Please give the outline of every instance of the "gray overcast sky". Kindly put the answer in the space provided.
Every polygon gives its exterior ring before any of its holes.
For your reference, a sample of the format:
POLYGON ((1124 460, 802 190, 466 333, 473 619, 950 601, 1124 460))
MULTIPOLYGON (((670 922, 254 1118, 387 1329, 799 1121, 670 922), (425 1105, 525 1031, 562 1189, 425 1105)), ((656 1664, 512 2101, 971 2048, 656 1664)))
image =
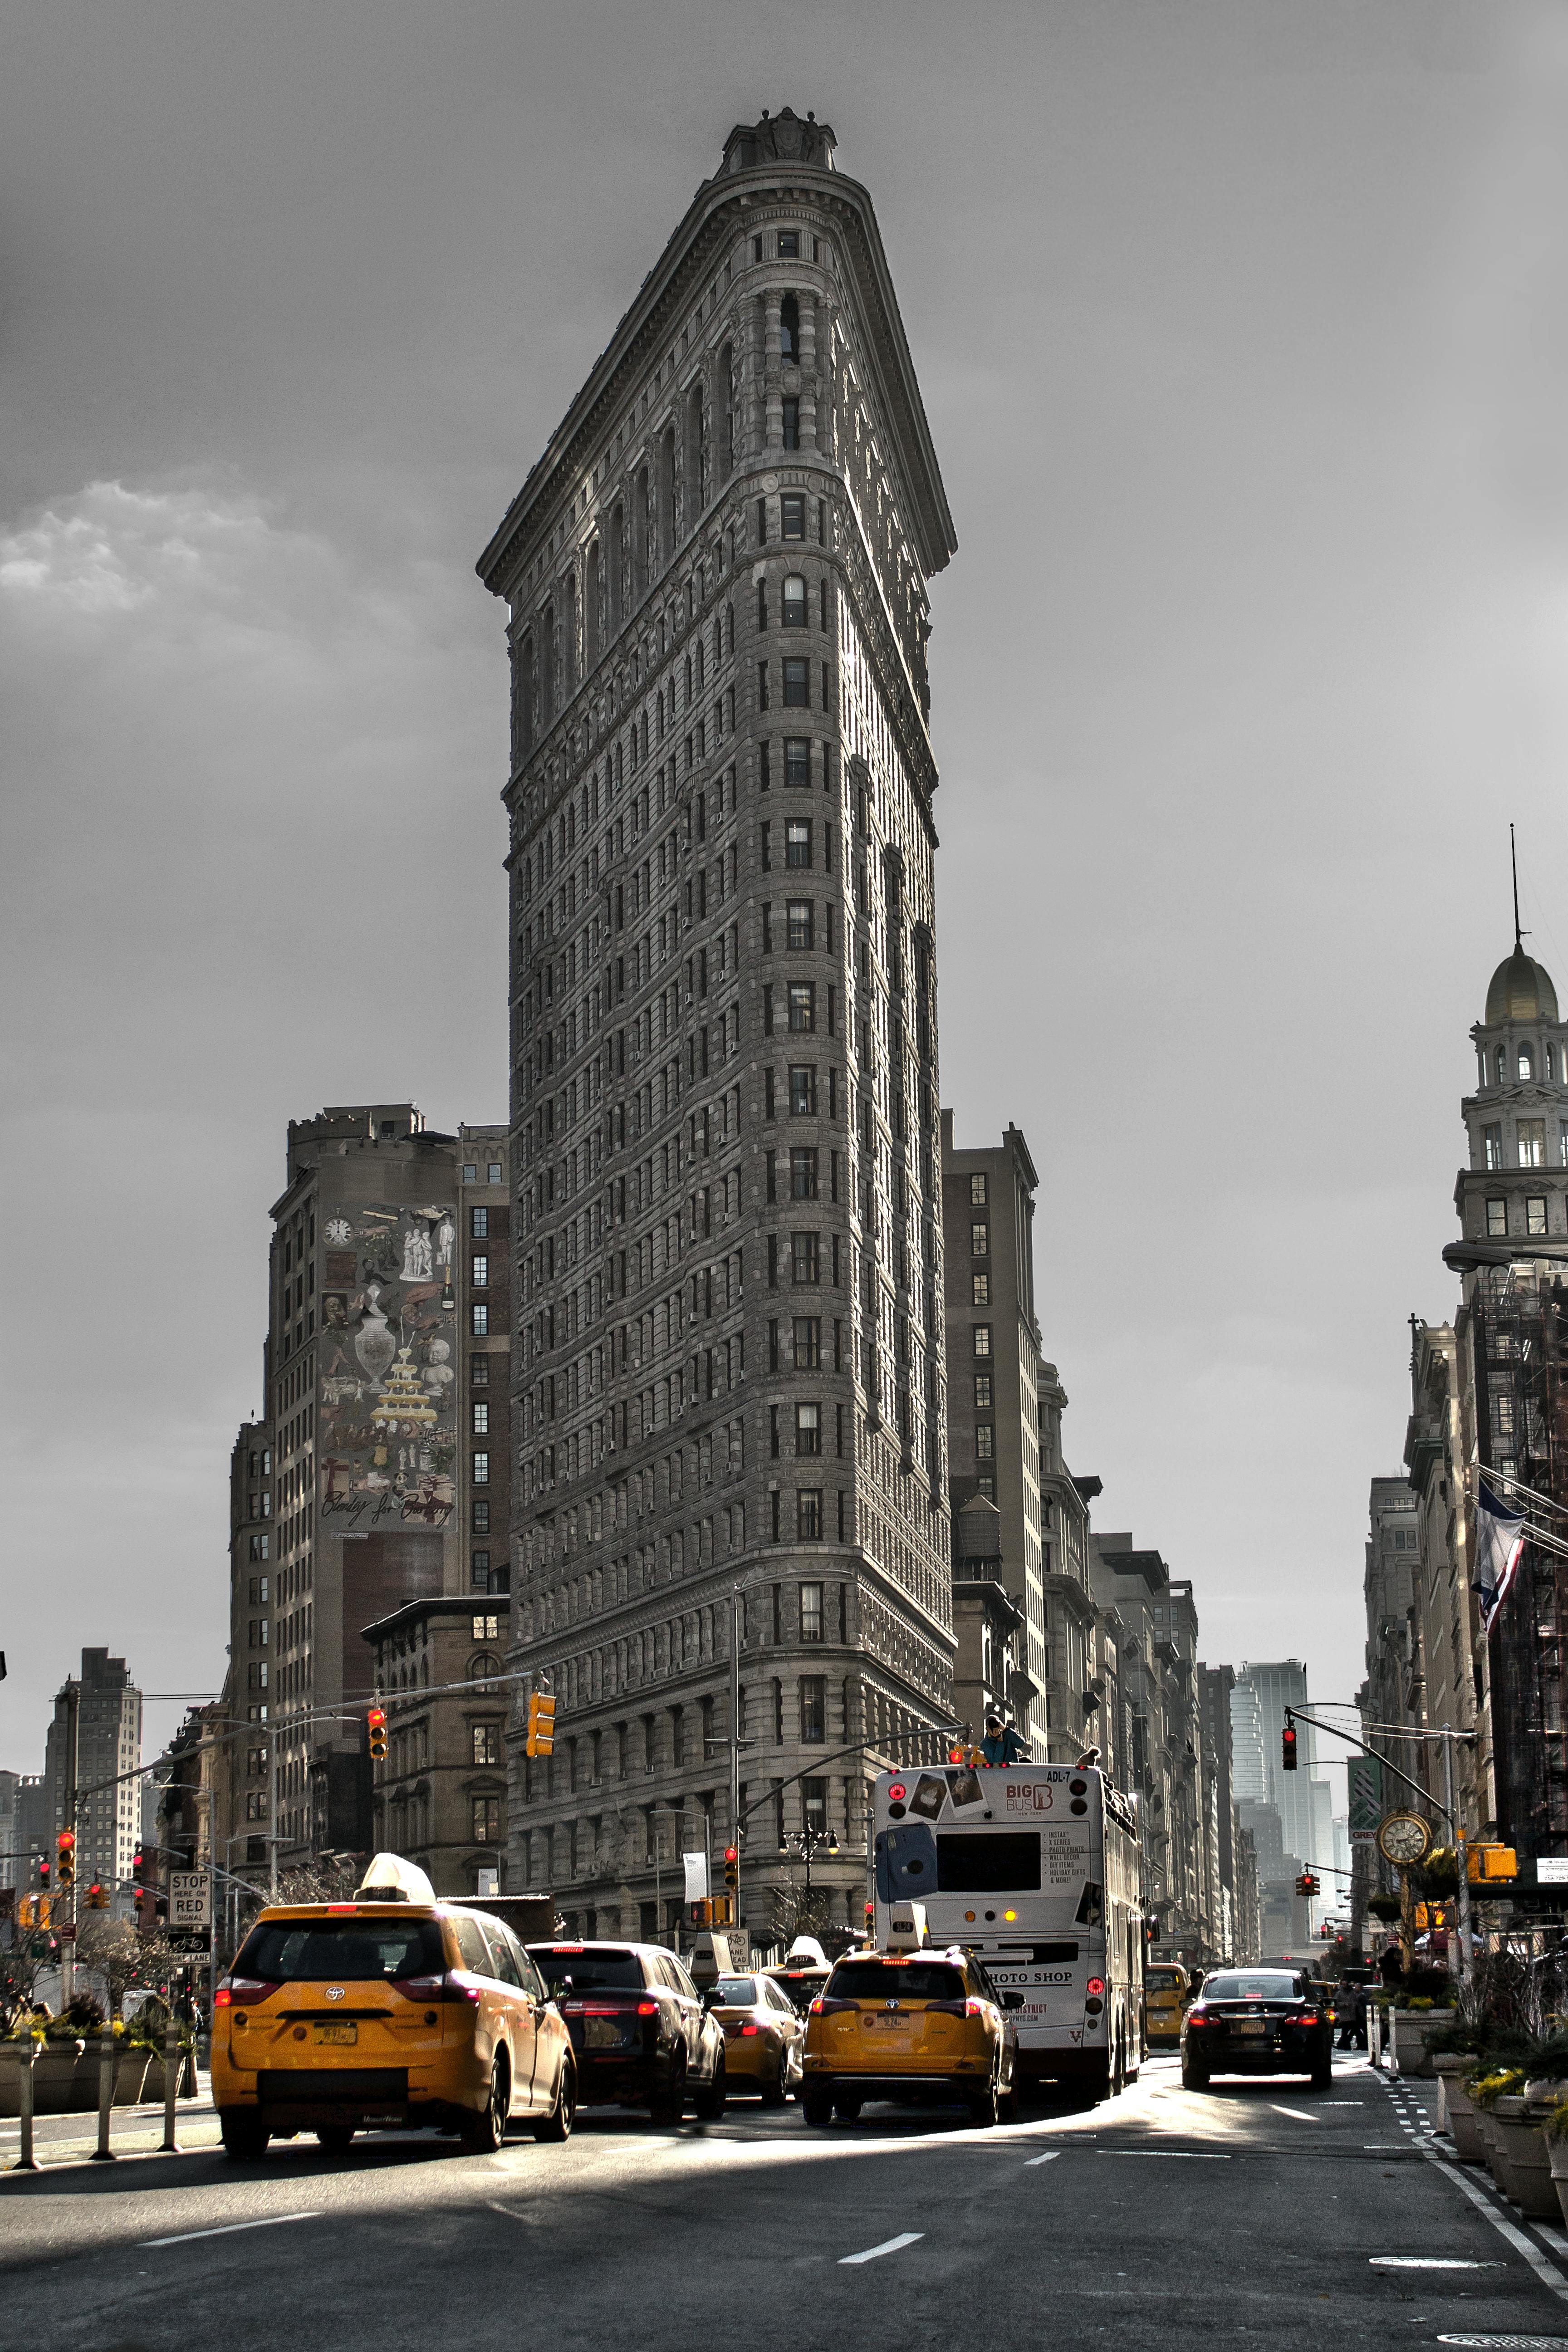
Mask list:
POLYGON ((259 1405, 268 1203, 282 1185, 284 1123, 331 1101, 413 1096, 439 1126, 506 1110, 503 618, 471 574, 476 555, 736 121, 788 102, 826 118, 876 199, 962 544, 934 592, 942 1063, 961 1141, 1023 1126, 1043 1176, 1037 1226, 1042 1324, 1070 1394, 1069 1460, 1105 1479, 1098 1525, 1131 1528, 1194 1581, 1210 1659, 1304 1654, 1322 1697, 1349 1698, 1360 1675, 1366 1480, 1401 1462, 1410 1310, 1442 1318, 1468 1031, 1509 936, 1506 820, 1519 820, 1534 948, 1568 987, 1564 861, 1568 16, 1480 0, 1092 0, 994 5, 338 0, 10 4, 0 146, 5 474, 0 503, 0 683, 6 712, 0 947, 8 1004, 4 1765, 37 1770, 49 1695, 88 1642, 123 1651, 147 1690, 216 1690, 224 1669, 227 1454, 236 1421, 259 1405))

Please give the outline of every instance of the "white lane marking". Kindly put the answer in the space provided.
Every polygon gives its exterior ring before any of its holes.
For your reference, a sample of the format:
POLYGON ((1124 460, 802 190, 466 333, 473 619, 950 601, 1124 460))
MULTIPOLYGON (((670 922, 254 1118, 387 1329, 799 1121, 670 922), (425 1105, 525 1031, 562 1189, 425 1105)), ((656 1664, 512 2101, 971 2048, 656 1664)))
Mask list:
POLYGON ((268 2217, 138 2242, 144 2247, 164 2247, 268 2226, 272 2226, 321 2217, 319 2210, 309 2211, 302 2211, 268 2217))
POLYGON ((860 2264, 896 2252, 921 2240, 925 2232, 904 2232, 871 2248, 839 2259, 840 2266, 860 2264))
POLYGON ((1483 2262, 1451 2258, 1401 2256, 1369 2257, 1369 2266, 1407 2270, 1467 2271, 1505 2266, 1501 2263, 1483 2262))
POLYGON ((526 2223, 531 2221, 533 2216, 521 2212, 493 2200, 487 2200, 488 2209, 509 2219, 526 2223))
POLYGON ((1568 2254, 1568 2236, 1555 2225, 1538 2220, 1531 2224, 1535 2230, 1558 2253, 1568 2254))
POLYGON ((1274 2103, 1269 2103, 1273 2111, 1296 2119, 1310 2121, 1316 2121, 1315 2116, 1311 2112, 1297 2110, 1274 2103))
POLYGON ((1356 2100, 1345 2100, 1342 2099, 1321 2103, 1323 2106, 1333 2107, 1342 2107, 1362 2106, 1365 2105, 1365 2101, 1356 2100))
POLYGON ((1423 2149, 1424 2158, 1458 2187, 1500 2234, 1525 2257, 1543 2284, 1561 2300, 1568 2303, 1568 2279, 1544 2258, 1533 2242, 1496 2210, 1489 2200, 1466 2176, 1442 2158, 1423 2149))
POLYGON ((1176 2160, 1232 2161, 1231 2155, 1193 2151, 1160 2149, 1110 2149, 1100 2148, 1095 2152, 1103 2157, 1125 2157, 1155 2158, 1176 2160))
POLYGON ((1047 2164, 1058 2158, 1062 2151, 1053 2150, 1027 2160, 1024 2168, 1031 2168, 1047 2164))

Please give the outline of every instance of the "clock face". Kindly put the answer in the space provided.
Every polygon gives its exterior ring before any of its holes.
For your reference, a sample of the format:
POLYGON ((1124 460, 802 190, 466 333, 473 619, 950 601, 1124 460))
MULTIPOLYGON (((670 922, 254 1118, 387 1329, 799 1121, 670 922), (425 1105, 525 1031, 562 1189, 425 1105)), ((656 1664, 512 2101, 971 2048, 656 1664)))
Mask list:
POLYGON ((1410 1813, 1395 1813, 1385 1818, 1377 1833, 1377 1843, 1385 1859, 1401 1865, 1415 1865, 1424 1859, 1432 1841, 1429 1826, 1422 1817, 1410 1813))

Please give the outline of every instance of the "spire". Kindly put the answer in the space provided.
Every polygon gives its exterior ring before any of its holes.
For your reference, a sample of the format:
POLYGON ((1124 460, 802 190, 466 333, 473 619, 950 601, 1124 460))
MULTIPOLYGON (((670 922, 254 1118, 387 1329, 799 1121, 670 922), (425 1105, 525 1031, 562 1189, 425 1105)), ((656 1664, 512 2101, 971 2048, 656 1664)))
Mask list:
POLYGON ((1510 863, 1512 877, 1513 905, 1515 927, 1515 953, 1521 951, 1522 941, 1520 919, 1517 866, 1517 856, 1514 824, 1510 822, 1510 863))

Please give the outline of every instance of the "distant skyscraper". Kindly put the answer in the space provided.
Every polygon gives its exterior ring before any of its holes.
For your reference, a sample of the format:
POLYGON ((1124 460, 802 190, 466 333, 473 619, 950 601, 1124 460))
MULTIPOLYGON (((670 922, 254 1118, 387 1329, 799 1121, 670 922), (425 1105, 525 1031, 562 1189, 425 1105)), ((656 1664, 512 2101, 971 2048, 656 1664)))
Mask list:
POLYGON ((866 1782, 879 1755, 797 1779, 816 1755, 943 1717, 952 1702, 951 1558, 945 1447, 934 927, 934 764, 927 726, 927 579, 950 560, 954 533, 868 192, 836 171, 832 131, 789 110, 736 129, 484 552, 480 576, 508 605, 514 737, 509 784, 514 1153, 521 1286, 512 1363, 517 1412, 515 1662, 553 1678, 562 1706, 553 1769, 516 1774, 528 1797, 512 1820, 512 1885, 552 1883, 570 1916, 631 1929, 674 1907, 669 1856, 726 1831, 730 1593, 743 1583, 747 1802, 777 1787, 748 1830, 747 1885, 794 1883, 801 1835, 835 1834, 840 1857, 813 1863, 846 1927, 861 1920, 866 1782))
POLYGON ((111 1894, 130 1885, 134 1849, 140 1834, 142 1794, 136 1773, 142 1762, 142 1692, 130 1681, 124 1659, 110 1657, 106 1649, 82 1649, 80 1676, 69 1678, 58 1694, 46 1745, 45 1773, 50 1813, 49 1844, 74 1819, 79 1890, 97 1880, 111 1894))

